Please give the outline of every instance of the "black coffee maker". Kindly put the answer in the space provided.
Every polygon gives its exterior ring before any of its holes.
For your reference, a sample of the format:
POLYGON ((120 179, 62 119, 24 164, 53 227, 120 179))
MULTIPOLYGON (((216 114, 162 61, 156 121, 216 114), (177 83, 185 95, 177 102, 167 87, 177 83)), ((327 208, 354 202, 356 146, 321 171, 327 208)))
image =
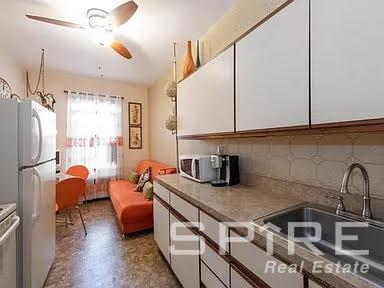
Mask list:
POLYGON ((212 166, 216 171, 216 177, 211 183, 212 186, 217 187, 230 186, 235 185, 240 183, 239 162, 239 156, 225 155, 211 155, 211 162, 212 166))

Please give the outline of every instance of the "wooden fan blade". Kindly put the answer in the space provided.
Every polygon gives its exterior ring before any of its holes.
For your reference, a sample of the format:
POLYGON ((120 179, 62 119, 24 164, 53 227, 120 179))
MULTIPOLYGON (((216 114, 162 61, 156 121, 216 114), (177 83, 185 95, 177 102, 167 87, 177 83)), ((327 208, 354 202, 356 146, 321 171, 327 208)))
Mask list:
POLYGON ((119 6, 112 11, 110 12, 109 16, 111 20, 112 26, 116 27, 120 26, 128 21, 134 14, 138 8, 138 5, 133 1, 129 1, 119 6))
POLYGON ((128 50, 122 43, 118 41, 114 41, 111 45, 111 49, 112 48, 118 53, 122 56, 127 59, 131 59, 132 57, 132 56, 128 50))
POLYGON ((26 17, 30 19, 47 23, 56 25, 68 27, 72 28, 76 28, 85 29, 85 27, 81 25, 69 22, 59 20, 55 19, 47 18, 38 16, 30 15, 26 15, 26 17))

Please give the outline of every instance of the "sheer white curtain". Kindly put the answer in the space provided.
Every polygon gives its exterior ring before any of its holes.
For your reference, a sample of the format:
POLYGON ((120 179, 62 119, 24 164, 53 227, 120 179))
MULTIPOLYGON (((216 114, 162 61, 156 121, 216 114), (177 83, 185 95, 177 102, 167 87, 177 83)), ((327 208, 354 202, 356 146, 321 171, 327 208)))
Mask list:
POLYGON ((122 123, 122 107, 121 98, 87 93, 70 92, 68 95, 67 122, 67 168, 74 165, 84 165, 90 170, 90 175, 87 187, 87 196, 91 199, 99 198, 108 196, 107 188, 109 180, 120 178, 122 174, 123 150, 122 123))

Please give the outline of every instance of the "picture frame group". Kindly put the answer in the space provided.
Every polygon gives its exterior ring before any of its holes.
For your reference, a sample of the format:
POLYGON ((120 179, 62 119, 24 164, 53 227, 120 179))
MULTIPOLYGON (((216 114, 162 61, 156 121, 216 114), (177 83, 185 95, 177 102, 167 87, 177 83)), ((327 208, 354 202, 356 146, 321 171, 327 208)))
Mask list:
POLYGON ((141 103, 133 102, 129 102, 128 105, 129 130, 129 149, 142 149, 142 105, 141 103))

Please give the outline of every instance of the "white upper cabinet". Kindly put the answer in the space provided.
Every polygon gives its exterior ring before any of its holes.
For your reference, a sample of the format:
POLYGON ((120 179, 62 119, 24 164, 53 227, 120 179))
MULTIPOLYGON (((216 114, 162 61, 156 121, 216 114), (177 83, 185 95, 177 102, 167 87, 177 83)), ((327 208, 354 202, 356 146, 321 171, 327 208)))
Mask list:
POLYGON ((257 28, 251 33, 237 43, 236 47, 236 130, 241 131, 309 125, 309 0, 296 0, 290 4, 257 28))
POLYGON ((223 133, 234 132, 234 47, 232 46, 193 74, 178 84, 178 135, 181 136, 206 134, 215 133, 223 133))
POLYGON ((312 124, 318 124, 384 118, 384 19, 383 15, 384 7, 384 0, 311 0, 311 39, 312 113, 312 124))

